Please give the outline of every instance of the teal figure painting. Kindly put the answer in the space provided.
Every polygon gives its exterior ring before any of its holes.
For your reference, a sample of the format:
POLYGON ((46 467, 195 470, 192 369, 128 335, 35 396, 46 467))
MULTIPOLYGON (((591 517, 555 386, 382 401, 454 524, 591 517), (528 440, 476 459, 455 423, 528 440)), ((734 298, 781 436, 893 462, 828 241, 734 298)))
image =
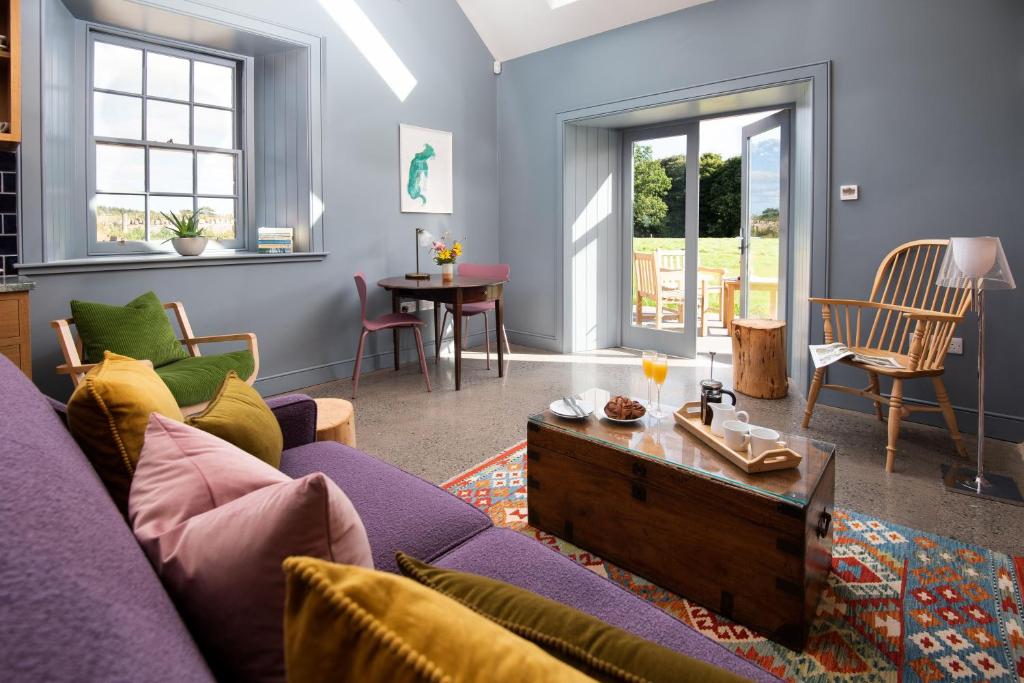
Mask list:
POLYGON ((429 160, 435 157, 435 153, 434 148, 429 144, 424 144, 423 150, 415 154, 410 163, 407 187, 407 193, 411 199, 420 201, 422 205, 426 205, 427 199, 422 192, 422 186, 423 180, 427 178, 429 174, 429 160))
POLYGON ((397 159, 399 170, 398 187, 401 211, 407 213, 451 214, 453 210, 453 133, 405 124, 399 124, 399 146, 397 159))

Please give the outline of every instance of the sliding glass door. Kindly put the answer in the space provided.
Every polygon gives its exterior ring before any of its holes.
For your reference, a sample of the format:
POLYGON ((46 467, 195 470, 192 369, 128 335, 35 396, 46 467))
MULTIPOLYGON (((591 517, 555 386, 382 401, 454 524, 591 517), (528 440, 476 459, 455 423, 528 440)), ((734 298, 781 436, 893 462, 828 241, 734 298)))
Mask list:
POLYGON ((670 355, 692 357, 696 354, 697 314, 695 295, 697 291, 697 196, 699 147, 696 122, 668 127, 625 132, 623 140, 623 213, 622 344, 627 347, 656 350, 670 355))

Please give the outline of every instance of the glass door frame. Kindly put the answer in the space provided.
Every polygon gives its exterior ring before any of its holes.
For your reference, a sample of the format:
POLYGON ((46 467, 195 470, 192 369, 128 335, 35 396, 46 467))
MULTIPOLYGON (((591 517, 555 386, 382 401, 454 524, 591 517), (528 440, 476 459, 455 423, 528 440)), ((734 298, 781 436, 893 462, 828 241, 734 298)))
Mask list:
POLYGON ((750 138, 780 127, 780 181, 778 281, 776 319, 787 320, 787 298, 789 213, 790 185, 790 153, 792 116, 793 108, 787 107, 742 128, 741 165, 741 215, 740 318, 747 318, 749 313, 751 266, 752 229, 749 203, 750 183, 750 138))
POLYGON ((699 119, 689 121, 623 130, 622 147, 622 247, 620 300, 622 345, 631 348, 657 350, 668 355, 695 358, 697 343, 698 230, 699 216, 699 119), (682 332, 649 329, 633 324, 633 190, 634 186, 633 147, 635 142, 686 135, 686 196, 684 214, 685 253, 684 262, 684 324, 682 332))

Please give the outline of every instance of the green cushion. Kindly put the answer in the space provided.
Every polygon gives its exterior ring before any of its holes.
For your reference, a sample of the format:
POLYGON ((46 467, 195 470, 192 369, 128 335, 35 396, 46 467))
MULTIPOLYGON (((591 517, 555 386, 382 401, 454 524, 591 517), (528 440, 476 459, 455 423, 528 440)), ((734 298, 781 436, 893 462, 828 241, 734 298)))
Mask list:
POLYGON ((250 351, 244 350, 209 356, 189 357, 156 368, 156 372, 164 381, 180 406, 191 406, 213 399, 229 371, 234 371, 240 378, 247 379, 254 373, 254 360, 250 351))
POLYGON ((727 671, 668 649, 612 626, 595 617, 513 585, 485 577, 429 565, 399 552, 396 560, 404 575, 472 609, 596 680, 606 682, 646 681, 652 683, 731 682, 744 680, 727 671))
POLYGON ((188 357, 178 340, 158 296, 149 291, 124 306, 119 306, 74 300, 70 302, 72 316, 83 346, 84 363, 102 363, 105 350, 139 360, 149 360, 157 367, 188 357))

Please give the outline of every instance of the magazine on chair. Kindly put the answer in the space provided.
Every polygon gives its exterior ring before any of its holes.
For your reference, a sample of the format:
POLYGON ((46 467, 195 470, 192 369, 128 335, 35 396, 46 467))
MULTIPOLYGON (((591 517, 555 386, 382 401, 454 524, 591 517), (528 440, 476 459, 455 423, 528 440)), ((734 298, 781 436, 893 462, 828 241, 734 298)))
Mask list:
POLYGON ((809 349, 812 360, 816 369, 830 365, 845 358, 852 358, 854 361, 882 368, 897 369, 904 369, 903 365, 891 357, 864 353, 862 352, 856 353, 844 344, 837 343, 817 345, 809 345, 809 349))

